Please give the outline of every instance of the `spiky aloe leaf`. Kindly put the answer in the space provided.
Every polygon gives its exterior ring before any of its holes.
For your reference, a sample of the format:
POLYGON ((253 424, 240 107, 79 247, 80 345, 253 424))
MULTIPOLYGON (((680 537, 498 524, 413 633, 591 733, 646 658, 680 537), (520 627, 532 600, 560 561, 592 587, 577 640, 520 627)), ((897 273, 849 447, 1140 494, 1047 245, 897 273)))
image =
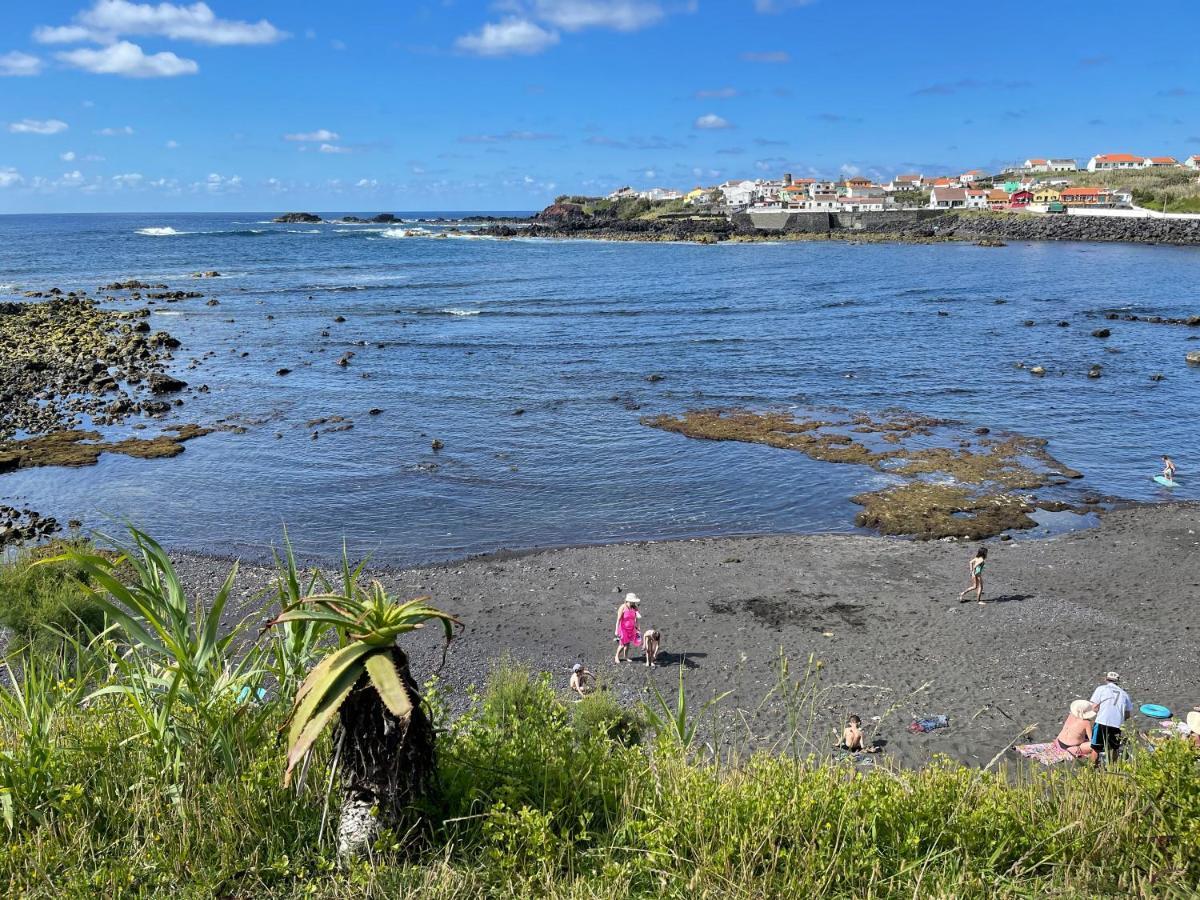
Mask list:
POLYGON ((372 654, 365 660, 365 667, 372 684, 387 708, 393 715, 402 720, 407 720, 412 713, 413 705, 408 691, 398 673, 390 652, 372 654))
POLYGON ((283 781, 284 788, 289 785, 293 769, 307 754, 320 735, 333 719, 356 683, 362 672, 361 668, 357 664, 343 671, 324 694, 325 700, 313 713, 289 744, 287 763, 283 781))
POLYGON ((294 744, 312 716, 348 672, 353 672, 355 682, 362 672, 361 658, 375 649, 360 642, 354 642, 331 653, 312 670, 298 689, 289 727, 289 744, 294 744))

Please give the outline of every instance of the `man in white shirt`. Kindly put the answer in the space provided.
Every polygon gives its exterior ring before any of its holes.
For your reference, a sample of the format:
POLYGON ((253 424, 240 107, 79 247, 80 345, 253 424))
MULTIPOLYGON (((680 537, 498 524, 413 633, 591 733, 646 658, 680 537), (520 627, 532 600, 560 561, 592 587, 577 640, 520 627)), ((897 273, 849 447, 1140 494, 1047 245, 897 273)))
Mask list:
POLYGON ((1133 704, 1128 694, 1120 685, 1120 675, 1116 672, 1107 672, 1104 684, 1096 688, 1091 697, 1090 701, 1096 711, 1095 723, 1092 738, 1092 747, 1097 755, 1097 765, 1101 756, 1105 756, 1109 762, 1114 761, 1118 757, 1121 745, 1121 727, 1134 711, 1133 704))

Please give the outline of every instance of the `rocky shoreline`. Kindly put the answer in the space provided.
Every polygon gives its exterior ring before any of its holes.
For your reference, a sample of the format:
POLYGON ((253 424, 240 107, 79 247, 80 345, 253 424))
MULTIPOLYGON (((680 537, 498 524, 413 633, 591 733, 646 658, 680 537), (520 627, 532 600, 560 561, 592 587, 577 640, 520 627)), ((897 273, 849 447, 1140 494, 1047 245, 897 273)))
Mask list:
POLYGON ((818 215, 825 221, 814 225, 813 214, 794 214, 778 229, 758 228, 745 212, 728 218, 722 215, 666 216, 655 219, 626 219, 585 213, 577 204, 556 203, 527 220, 509 220, 486 225, 475 233, 501 238, 523 237, 708 243, 730 242, 839 240, 855 242, 933 243, 947 241, 977 242, 984 246, 1002 246, 1005 241, 1056 241, 1117 242, 1200 246, 1200 219, 1166 219, 948 211, 930 216, 923 209, 906 212, 832 216, 818 215))
MULTIPOLYGON (((203 298, 202 292, 131 280, 99 286, 95 298, 84 291, 64 292, 58 288, 25 291, 23 301, 0 302, 0 474, 30 466, 93 466, 105 452, 149 459, 171 457, 183 452, 183 443, 227 425, 171 424, 147 439, 126 434, 108 439, 100 430, 133 423, 131 429, 140 432, 182 406, 189 391, 207 392, 205 384, 195 387, 167 372, 181 343, 168 332, 151 327, 151 305, 203 298), (125 303, 144 304, 131 309, 115 308, 125 303)), ((61 529, 57 521, 32 509, 0 506, 0 547, 45 538, 61 529)), ((220 277, 215 271, 196 273, 197 278, 220 277)))

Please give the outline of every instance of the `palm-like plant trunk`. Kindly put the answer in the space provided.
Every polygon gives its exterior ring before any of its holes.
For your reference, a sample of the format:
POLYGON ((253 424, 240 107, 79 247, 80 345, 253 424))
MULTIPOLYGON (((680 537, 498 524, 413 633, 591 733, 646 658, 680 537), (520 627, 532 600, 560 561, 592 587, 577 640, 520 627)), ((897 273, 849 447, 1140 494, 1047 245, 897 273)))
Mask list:
POLYGON ((424 710, 417 685, 410 671, 406 654, 396 646, 391 651, 392 660, 412 702, 412 714, 405 720, 399 719, 388 710, 366 675, 362 676, 341 707, 333 745, 340 747, 339 767, 343 786, 343 798, 338 831, 339 855, 358 855, 370 849, 380 825, 392 825, 401 822, 407 809, 430 789, 436 770, 435 738, 433 726, 424 710))

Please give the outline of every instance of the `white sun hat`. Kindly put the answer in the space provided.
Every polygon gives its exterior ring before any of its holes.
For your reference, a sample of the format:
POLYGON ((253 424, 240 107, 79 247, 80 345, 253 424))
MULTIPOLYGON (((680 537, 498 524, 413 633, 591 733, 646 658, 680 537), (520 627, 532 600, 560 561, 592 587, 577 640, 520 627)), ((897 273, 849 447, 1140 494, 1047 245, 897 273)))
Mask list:
POLYGON ((641 603, 640 599, 634 592, 628 592, 625 597, 625 603, 636 605, 641 603))

